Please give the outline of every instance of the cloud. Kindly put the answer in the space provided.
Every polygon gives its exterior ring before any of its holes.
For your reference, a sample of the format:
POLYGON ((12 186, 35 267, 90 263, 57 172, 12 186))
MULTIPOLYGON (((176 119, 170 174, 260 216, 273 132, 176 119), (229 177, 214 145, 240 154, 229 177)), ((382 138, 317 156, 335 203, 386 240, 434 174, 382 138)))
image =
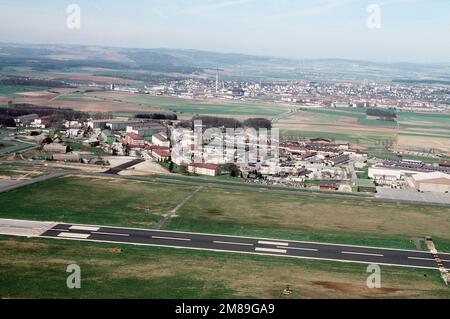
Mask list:
POLYGON ((301 10, 291 11, 286 12, 276 16, 272 16, 275 18, 288 18, 293 17, 310 16, 315 14, 319 14, 323 12, 347 5, 348 3, 355 2, 355 0, 328 0, 318 4, 315 3, 314 5, 301 10))
POLYGON ((190 15, 203 14, 211 12, 230 7, 237 6, 250 3, 253 3, 257 0, 228 0, 230 1, 225 1, 214 3, 202 5, 178 11, 176 15, 190 15))

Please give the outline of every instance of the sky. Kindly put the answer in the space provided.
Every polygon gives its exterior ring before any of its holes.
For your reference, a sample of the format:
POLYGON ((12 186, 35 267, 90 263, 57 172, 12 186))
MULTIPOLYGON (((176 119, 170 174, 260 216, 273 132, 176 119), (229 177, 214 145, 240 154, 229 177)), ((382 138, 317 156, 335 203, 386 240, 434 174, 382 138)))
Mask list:
POLYGON ((450 62, 450 0, 135 0, 129 1, 107 0, 18 0, 0 0, 0 42, 48 44, 78 44, 142 48, 178 48, 298 58, 339 58, 391 62, 450 62), (70 29, 67 25, 67 6, 76 3, 80 9, 80 29, 70 29))

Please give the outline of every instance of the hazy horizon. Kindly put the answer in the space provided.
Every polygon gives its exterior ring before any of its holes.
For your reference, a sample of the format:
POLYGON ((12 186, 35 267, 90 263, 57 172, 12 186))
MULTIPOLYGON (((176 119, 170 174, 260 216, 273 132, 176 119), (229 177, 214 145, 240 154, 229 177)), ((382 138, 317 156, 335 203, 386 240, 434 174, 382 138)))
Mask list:
POLYGON ((450 42, 445 40, 450 32, 450 2, 443 0, 428 1, 420 0, 394 0, 366 1, 344 0, 296 1, 284 0, 274 3, 267 0, 198 0, 150 1, 138 0, 131 4, 100 0, 89 2, 85 0, 56 2, 48 0, 35 3, 28 0, 18 3, 8 0, 0 0, 0 42, 35 45, 74 45, 153 49, 159 48, 193 50, 298 59, 338 59, 393 63, 401 62, 412 63, 450 63, 450 42), (68 4, 77 3, 81 9, 81 29, 69 29, 66 24, 69 15, 66 11, 68 4), (381 11, 380 28, 368 28, 367 20, 371 13, 366 10, 370 4, 378 4, 381 11))

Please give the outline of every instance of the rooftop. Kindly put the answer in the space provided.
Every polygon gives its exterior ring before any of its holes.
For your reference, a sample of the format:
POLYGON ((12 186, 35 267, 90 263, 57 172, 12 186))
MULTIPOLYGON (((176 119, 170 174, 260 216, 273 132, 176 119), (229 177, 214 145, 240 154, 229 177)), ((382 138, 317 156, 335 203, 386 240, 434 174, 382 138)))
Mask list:
POLYGON ((191 167, 200 168, 202 168, 211 170, 215 170, 218 169, 219 165, 215 164, 201 163, 193 163, 188 165, 191 167))

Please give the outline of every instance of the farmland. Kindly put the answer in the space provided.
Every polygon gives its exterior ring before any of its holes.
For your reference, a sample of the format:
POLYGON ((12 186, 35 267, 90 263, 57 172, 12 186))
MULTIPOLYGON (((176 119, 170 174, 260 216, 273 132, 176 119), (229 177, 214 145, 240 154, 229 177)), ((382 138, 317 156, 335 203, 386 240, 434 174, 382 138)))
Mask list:
POLYGON ((0 95, 2 96, 11 97, 15 97, 20 93, 30 92, 46 90, 47 88, 40 87, 24 86, 6 86, 0 85, 0 95))
POLYGON ((386 121, 367 119, 364 109, 346 109, 310 110, 301 111, 282 120, 275 126, 281 129, 284 135, 291 136, 331 138, 349 142, 368 147, 375 152, 383 150, 386 145, 396 144, 416 150, 428 150, 432 148, 443 150, 450 150, 450 127, 446 124, 450 122, 450 115, 444 114, 399 113, 397 123, 386 121))

